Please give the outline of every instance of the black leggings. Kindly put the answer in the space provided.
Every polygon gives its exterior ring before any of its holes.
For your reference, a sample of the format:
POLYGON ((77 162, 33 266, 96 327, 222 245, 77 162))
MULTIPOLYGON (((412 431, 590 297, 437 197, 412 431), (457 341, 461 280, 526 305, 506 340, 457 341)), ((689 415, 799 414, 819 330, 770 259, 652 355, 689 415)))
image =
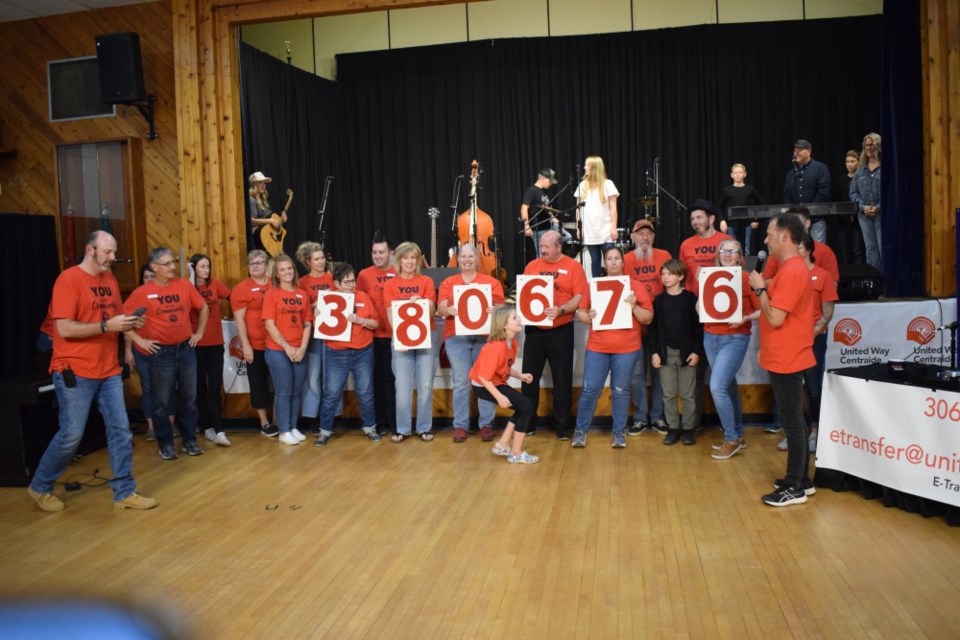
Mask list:
MULTIPOLYGON (((526 434, 529 430, 530 420, 533 414, 534 406, 523 394, 507 385, 500 385, 496 388, 510 400, 514 413, 511 419, 515 426, 516 431, 526 434)), ((477 398, 490 401, 497 405, 497 401, 489 391, 484 387, 472 386, 477 398)))

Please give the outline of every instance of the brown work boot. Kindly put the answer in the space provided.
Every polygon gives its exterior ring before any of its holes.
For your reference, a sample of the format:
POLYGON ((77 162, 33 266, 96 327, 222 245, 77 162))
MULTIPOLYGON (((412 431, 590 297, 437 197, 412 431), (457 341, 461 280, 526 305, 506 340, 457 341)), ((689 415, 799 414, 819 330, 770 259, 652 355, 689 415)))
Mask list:
POLYGON ((718 460, 725 460, 731 458, 741 450, 742 446, 739 440, 732 442, 724 441, 721 446, 720 449, 711 454, 711 458, 718 460))
POLYGON ((125 498, 114 502, 114 507, 118 509, 127 509, 144 510, 151 509, 157 506, 157 501, 153 498, 144 496, 135 492, 125 498))
POLYGON ((28 487, 27 493, 36 503, 41 510, 47 512, 59 512, 64 510, 66 506, 59 498, 52 493, 39 493, 28 487))

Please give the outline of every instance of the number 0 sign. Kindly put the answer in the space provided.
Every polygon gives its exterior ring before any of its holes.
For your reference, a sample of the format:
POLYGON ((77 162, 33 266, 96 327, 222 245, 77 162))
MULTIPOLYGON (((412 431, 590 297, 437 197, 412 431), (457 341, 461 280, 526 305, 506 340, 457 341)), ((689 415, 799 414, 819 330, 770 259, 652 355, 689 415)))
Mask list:
POLYGON ((703 267, 699 270, 698 277, 701 295, 700 300, 700 321, 704 323, 736 323, 742 321, 742 271, 740 267, 703 267))
POLYGON ((539 326, 553 326, 553 320, 546 316, 546 309, 553 306, 553 277, 537 275, 518 275, 516 279, 517 293, 517 313, 522 325, 539 326))
POLYGON ((430 302, 424 298, 416 300, 400 300, 391 302, 391 308, 393 332, 393 347, 398 350, 423 349, 428 349, 432 347, 431 335, 430 302))
POLYGON ((453 302, 458 314, 454 317, 455 335, 485 335, 490 333, 490 318, 488 310, 492 305, 492 287, 488 284, 453 285, 453 302))
POLYGON ((329 292, 321 292, 318 297, 315 313, 314 338, 323 340, 349 342, 351 335, 351 324, 347 319, 354 311, 355 294, 351 293, 329 292))

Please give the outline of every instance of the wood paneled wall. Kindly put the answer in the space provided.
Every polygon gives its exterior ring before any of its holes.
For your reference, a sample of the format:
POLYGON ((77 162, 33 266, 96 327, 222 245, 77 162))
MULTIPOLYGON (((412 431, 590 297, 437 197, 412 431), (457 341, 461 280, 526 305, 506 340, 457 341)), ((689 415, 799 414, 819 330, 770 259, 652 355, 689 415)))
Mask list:
POLYGON ((165 245, 180 250, 182 231, 177 213, 180 208, 180 181, 178 175, 175 75, 170 1, 165 1, 111 9, 74 13, 46 18, 0 24, 0 147, 16 150, 16 158, 0 160, 0 210, 52 215, 58 210, 57 191, 56 146, 110 139, 137 139, 141 157, 143 202, 138 203, 139 214, 146 217, 146 243, 150 246, 165 245), (51 60, 96 55, 95 36, 103 33, 139 32, 146 91, 156 96, 156 123, 160 139, 147 141, 148 124, 135 107, 117 106, 117 117, 50 123, 48 115, 47 62, 51 60))
POLYGON ((960 106, 960 4, 953 0, 925 0, 921 5, 922 27, 921 40, 923 67, 923 100, 924 138, 926 142, 924 199, 926 263, 925 278, 929 295, 942 296, 956 295, 956 262, 957 258, 955 210, 960 206, 960 106))

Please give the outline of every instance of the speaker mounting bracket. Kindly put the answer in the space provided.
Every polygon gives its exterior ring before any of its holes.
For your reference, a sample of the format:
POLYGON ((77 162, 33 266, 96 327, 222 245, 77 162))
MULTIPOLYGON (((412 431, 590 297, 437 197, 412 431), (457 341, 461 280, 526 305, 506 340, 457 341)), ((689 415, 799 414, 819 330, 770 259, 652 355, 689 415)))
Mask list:
POLYGON ((152 141, 159 137, 155 127, 155 108, 156 96, 152 95, 147 95, 145 101, 126 103, 136 107, 147 121, 149 128, 147 139, 152 141))

